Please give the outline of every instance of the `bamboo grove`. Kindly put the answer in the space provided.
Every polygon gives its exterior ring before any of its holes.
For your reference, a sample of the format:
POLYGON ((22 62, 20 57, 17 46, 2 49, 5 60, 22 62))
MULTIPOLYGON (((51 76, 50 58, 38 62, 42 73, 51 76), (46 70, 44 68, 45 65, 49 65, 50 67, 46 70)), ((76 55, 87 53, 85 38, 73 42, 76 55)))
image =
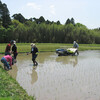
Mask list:
POLYGON ((9 16, 10 16, 9 11, 6 4, 3 4, 0 0, 0 43, 4 43, 8 42, 13 39, 20 43, 38 42, 39 43, 73 43, 74 39, 75 40, 79 43, 83 43, 85 44, 92 43, 96 43, 96 44, 100 43, 100 30, 99 28, 95 29, 89 29, 84 25, 80 23, 75 23, 74 18, 68 19, 70 18, 68 18, 63 26, 60 22, 60 21, 55 22, 53 21, 45 20, 43 16, 42 15, 39 19, 35 18, 26 19, 20 14, 15 14, 12 16, 12 20, 9 16))

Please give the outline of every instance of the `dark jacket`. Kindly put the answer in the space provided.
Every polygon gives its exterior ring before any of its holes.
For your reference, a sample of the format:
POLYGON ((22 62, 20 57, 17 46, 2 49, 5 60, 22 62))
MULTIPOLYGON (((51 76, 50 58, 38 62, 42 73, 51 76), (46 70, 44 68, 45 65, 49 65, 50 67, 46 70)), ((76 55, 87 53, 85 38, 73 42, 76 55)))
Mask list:
POLYGON ((12 48, 12 51, 15 53, 17 53, 17 46, 14 44, 12 48))
POLYGON ((36 47, 32 47, 31 50, 32 55, 33 55, 37 54, 35 53, 38 52, 38 48, 36 47))

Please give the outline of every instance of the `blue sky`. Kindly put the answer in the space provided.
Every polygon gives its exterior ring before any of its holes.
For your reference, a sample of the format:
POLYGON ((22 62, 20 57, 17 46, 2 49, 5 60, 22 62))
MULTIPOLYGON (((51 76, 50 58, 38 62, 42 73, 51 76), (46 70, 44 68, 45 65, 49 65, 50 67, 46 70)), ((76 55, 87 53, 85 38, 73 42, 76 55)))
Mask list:
POLYGON ((100 27, 100 0, 1 0, 2 3, 6 3, 10 13, 10 16, 14 15, 12 14, 20 13, 26 18, 32 18, 30 17, 34 18, 32 17, 40 18, 38 17, 42 16, 46 19, 45 20, 55 21, 55 22, 59 20, 62 23, 60 24, 64 24, 69 17, 71 19, 73 17, 75 21, 75 23, 80 23, 86 26, 87 26, 87 28, 91 29, 100 27))

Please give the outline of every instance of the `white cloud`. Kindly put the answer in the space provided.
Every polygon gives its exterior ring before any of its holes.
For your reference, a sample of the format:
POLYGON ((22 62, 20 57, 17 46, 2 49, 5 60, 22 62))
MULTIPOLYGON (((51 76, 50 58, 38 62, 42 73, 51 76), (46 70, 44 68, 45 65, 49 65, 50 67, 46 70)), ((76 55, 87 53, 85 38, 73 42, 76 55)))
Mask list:
POLYGON ((33 9, 40 10, 41 8, 41 6, 36 4, 37 3, 27 3, 27 6, 30 7, 35 8, 33 9))
POLYGON ((55 10, 55 6, 54 5, 50 5, 50 13, 54 15, 56 14, 55 10))

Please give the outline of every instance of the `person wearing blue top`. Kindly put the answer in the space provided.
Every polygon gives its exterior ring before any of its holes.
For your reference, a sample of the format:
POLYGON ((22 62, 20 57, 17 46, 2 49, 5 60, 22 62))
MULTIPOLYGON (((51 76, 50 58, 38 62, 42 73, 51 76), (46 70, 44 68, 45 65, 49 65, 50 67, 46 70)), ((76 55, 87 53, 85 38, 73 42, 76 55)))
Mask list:
POLYGON ((78 49, 76 50, 77 55, 79 55, 79 54, 78 50, 79 46, 77 42, 75 40, 73 43, 73 48, 74 48, 78 49))

